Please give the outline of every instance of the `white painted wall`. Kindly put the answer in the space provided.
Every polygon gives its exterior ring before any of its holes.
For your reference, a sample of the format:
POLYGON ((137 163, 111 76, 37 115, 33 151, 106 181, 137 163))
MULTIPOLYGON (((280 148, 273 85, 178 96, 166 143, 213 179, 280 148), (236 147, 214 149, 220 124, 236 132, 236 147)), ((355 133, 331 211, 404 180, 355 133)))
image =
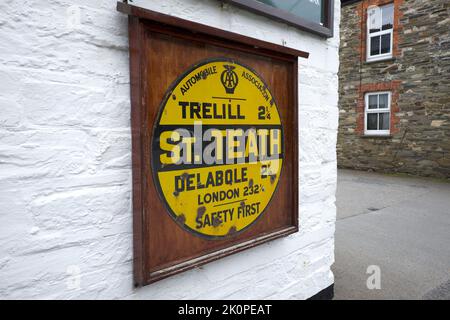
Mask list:
POLYGON ((159 11, 224 29, 310 52, 310 58, 299 60, 300 186, 300 233, 259 246, 139 289, 132 288, 132 236, 130 116, 127 17, 115 11, 116 0, 14 0, 0 2, 0 298, 41 298, 46 299, 97 298, 156 298, 183 299, 215 298, 236 299, 284 298, 303 299, 311 296, 333 283, 333 275, 330 268, 334 260, 334 245, 336 166, 335 148, 338 122, 338 59, 340 3, 335 0, 335 37, 327 40, 239 9, 213 0, 135 0, 134 3, 159 11))

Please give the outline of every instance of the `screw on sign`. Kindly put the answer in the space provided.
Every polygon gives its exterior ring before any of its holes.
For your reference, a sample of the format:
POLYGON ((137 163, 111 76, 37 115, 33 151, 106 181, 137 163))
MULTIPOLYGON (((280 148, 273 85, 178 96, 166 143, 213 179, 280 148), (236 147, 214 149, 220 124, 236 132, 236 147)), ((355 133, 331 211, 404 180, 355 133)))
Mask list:
POLYGON ((275 100, 265 82, 251 69, 236 61, 224 58, 203 61, 191 67, 178 78, 168 90, 161 104, 158 116, 153 129, 152 152, 152 166, 153 176, 159 194, 169 213, 182 228, 197 235, 210 239, 220 239, 235 235, 251 226, 264 212, 276 190, 281 171, 283 158, 283 129, 275 100))

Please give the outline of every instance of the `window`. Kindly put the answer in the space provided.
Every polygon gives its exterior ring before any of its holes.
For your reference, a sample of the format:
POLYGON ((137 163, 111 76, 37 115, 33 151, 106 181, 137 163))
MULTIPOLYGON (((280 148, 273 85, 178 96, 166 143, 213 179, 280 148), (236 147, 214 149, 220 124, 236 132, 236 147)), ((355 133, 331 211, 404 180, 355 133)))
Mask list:
POLYGON ((296 27, 319 35, 323 37, 333 37, 333 22, 334 0, 223 0, 225 1, 262 15, 272 18, 296 27))
POLYGON ((390 118, 391 96, 391 92, 377 92, 375 93, 367 93, 365 96, 365 135, 390 135, 390 118))
POLYGON ((310 21, 323 25, 325 21, 324 20, 324 14, 325 10, 324 4, 324 0, 255 0, 257 1, 273 7, 281 9, 303 18, 310 21))
POLYGON ((369 7, 367 13, 367 61, 374 61, 392 58, 393 36, 394 4, 390 4, 379 7, 369 7))

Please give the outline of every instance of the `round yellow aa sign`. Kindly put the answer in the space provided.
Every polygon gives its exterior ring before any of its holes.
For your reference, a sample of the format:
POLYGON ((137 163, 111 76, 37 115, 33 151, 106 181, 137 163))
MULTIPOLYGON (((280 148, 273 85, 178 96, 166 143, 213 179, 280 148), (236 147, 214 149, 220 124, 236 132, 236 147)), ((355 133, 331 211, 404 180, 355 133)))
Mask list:
POLYGON ((197 235, 212 239, 232 236, 251 226, 263 213, 276 190, 282 166, 283 150, 283 131, 275 100, 265 82, 251 69, 234 60, 222 58, 203 61, 189 69, 174 82, 168 90, 164 98, 153 130, 152 151, 152 170, 156 187, 170 214, 184 229, 197 235))

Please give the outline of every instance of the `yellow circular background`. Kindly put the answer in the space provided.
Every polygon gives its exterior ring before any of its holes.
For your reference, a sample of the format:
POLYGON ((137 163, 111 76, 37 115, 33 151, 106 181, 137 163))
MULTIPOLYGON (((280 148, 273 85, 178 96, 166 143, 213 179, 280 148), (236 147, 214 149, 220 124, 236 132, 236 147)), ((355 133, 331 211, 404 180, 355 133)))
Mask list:
MULTIPOLYGON (((203 61, 190 68, 171 85, 162 102, 154 128, 152 144, 152 167, 153 175, 158 191, 170 214, 181 227, 190 232, 209 239, 219 239, 235 235, 246 229, 260 217, 269 203, 276 189, 282 168, 283 144, 283 136, 282 125, 274 98, 264 81, 251 69, 234 60, 220 58, 203 61), (166 137, 172 137, 170 133, 179 128, 193 132, 194 122, 206 128, 214 128, 224 133, 225 152, 227 147, 226 130, 238 130, 234 132, 257 132, 267 139, 267 145, 259 140, 258 154, 262 153, 265 144, 267 151, 278 146, 278 157, 253 161, 246 157, 244 163, 223 164, 181 164, 167 159, 174 155, 173 151, 166 150, 176 144, 166 137), (233 175, 238 177, 237 182, 219 185, 210 184, 202 189, 198 187, 221 172, 225 176, 233 175), (191 103, 211 103, 204 119, 203 106, 198 114, 191 103), (190 181, 194 189, 178 191, 177 186, 182 184, 186 187, 190 181), (217 114, 213 110, 212 104, 216 104, 217 114), (222 199, 224 194, 234 196, 222 199), (218 200, 207 203, 208 198, 218 200), (245 173, 246 180, 241 176, 245 173)), ((191 154, 192 163, 197 155, 191 154)), ((247 138, 246 147, 250 143, 247 138)), ((205 145, 211 142, 206 140, 205 145)), ((249 153, 246 148, 245 155, 249 153)))

